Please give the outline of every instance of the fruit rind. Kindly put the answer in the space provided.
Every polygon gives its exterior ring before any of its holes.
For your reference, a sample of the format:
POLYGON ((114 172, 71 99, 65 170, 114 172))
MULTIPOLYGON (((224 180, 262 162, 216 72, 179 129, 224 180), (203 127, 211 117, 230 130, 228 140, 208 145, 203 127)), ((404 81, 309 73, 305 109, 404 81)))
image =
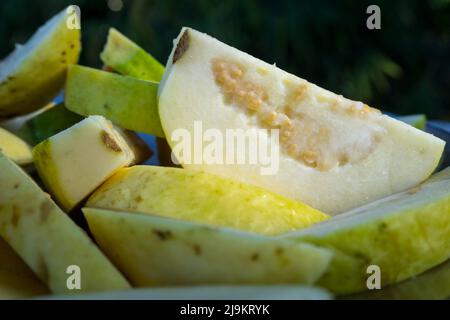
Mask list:
POLYGON ((45 192, 23 171, 16 165, 4 156, 0 155, 0 191, 0 235, 19 255, 42 281, 55 293, 77 294, 75 293, 128 289, 129 285, 125 279, 106 258, 82 229, 77 226, 65 213, 61 211, 45 192), (75 265, 81 268, 81 290, 70 290, 67 285, 68 276, 67 269, 70 265, 75 265))
POLYGON ((66 86, 65 101, 66 107, 73 112, 86 116, 93 115, 101 115, 110 120, 115 124, 123 128, 139 132, 151 134, 160 137, 164 137, 159 118, 157 103, 157 83, 151 82, 76 65, 69 66, 66 86))
POLYGON ((159 82, 163 76, 164 68, 156 59, 114 28, 110 28, 106 45, 100 56, 101 59, 105 64, 121 74, 131 76, 139 79, 159 82))
POLYGON ((269 235, 274 235, 310 226, 315 223, 326 220, 330 217, 304 204, 254 186, 244 184, 210 174, 182 169, 153 166, 133 166, 135 167, 121 169, 100 187, 89 199, 86 206, 91 207, 118 210, 130 210, 144 213, 153 214, 217 226, 232 228, 239 230, 269 235))
POLYGON ((71 29, 67 27, 67 21, 70 17, 66 8, 51 19, 36 32, 24 46, 19 46, 0 64, 0 118, 6 118, 29 113, 43 106, 53 99, 62 88, 64 84, 67 65, 77 62, 81 48, 80 37, 80 30, 75 28, 71 29))
POLYGON ((403 281, 447 260, 450 256, 450 250, 448 246, 450 239, 450 169, 449 167, 428 181, 417 187, 401 193, 393 195, 336 217, 328 221, 298 232, 287 234, 283 237, 308 242, 334 250, 341 254, 336 254, 328 270, 319 283, 335 293, 344 294, 367 290, 366 281, 368 277, 367 266, 376 265, 380 267, 382 286, 403 281))
POLYGON ((178 220, 136 213, 112 211, 90 208, 82 208, 94 237, 101 248, 135 286, 185 285, 196 284, 262 284, 301 283, 312 284, 323 274, 331 258, 330 251, 315 246, 287 241, 278 241, 273 238, 221 229, 217 229, 178 220))

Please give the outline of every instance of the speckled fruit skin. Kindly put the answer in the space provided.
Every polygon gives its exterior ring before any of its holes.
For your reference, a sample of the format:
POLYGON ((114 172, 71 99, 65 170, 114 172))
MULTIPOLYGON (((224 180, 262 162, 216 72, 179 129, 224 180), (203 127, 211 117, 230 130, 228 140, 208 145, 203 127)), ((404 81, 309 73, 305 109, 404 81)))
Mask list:
POLYGON ((110 120, 115 124, 123 128, 139 132, 151 134, 160 137, 165 137, 162 130, 157 107, 157 83, 142 80, 76 65, 69 67, 66 86, 65 101, 66 107, 73 112, 86 116, 91 115, 101 115, 110 120))
POLYGON ((105 65, 124 75, 131 76, 139 79, 159 82, 163 76, 164 68, 157 60, 148 53, 122 34, 113 28, 110 28, 106 45, 100 56, 105 65))
POLYGON ((0 155, 0 235, 19 255, 33 271, 49 288, 54 293, 65 293, 69 294, 113 290, 128 289, 129 285, 125 279, 100 251, 92 241, 64 212, 60 210, 47 194, 23 171, 6 157, 0 155), (81 290, 69 290, 67 286, 68 275, 66 271, 69 265, 77 265, 82 269, 81 290))
MULTIPOLYGON (((81 49, 80 34, 80 29, 69 29, 66 24, 68 16, 66 9, 51 19, 55 19, 55 24, 50 33, 33 48, 29 53, 11 73, 9 73, 5 79, 0 79, 0 118, 8 118, 32 112, 33 111, 42 107, 54 98, 62 88, 65 81, 66 69, 69 64, 77 63, 81 49)), ((13 63, 14 56, 12 54, 0 64, 0 68, 5 68, 7 64, 13 63)))
POLYGON ((165 218, 143 214, 88 208, 82 209, 95 239, 101 248, 130 281, 135 286, 193 285, 204 284, 250 284, 313 283, 323 274, 331 258, 329 251, 315 246, 223 229, 218 229, 174 219, 165 218))
POLYGON ((31 147, 24 141, 12 133, 0 127, 0 153, 2 153, 6 156, 10 158, 16 163, 20 165, 25 166, 31 164, 33 161, 31 150, 31 147))
POLYGON ((447 168, 416 188, 394 195, 349 212, 307 229, 289 234, 282 237, 311 243, 331 249, 335 251, 335 255, 330 267, 318 283, 338 294, 347 294, 367 290, 366 281, 368 277, 367 270, 368 265, 378 265, 381 270, 381 279, 383 287, 389 284, 396 283, 419 274, 447 260, 450 256, 450 168, 447 168))
POLYGON ((315 223, 325 220, 329 217, 321 212, 301 203, 281 196, 260 188, 226 179, 210 174, 182 169, 153 166, 133 166, 135 167, 121 169, 97 190, 89 199, 86 206, 91 207, 108 209, 129 210, 175 218, 256 233, 272 235, 307 227, 315 223))

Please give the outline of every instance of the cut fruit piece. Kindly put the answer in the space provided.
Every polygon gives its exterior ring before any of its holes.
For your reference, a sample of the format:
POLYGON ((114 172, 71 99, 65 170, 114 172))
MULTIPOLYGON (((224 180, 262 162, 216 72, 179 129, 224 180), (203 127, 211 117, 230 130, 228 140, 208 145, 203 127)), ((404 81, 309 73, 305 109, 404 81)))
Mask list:
POLYGON ((433 177, 423 184, 404 192, 393 195, 336 217, 325 222, 304 230, 285 235, 286 239, 297 239, 336 250, 339 254, 335 255, 330 267, 319 283, 337 293, 351 293, 367 289, 366 282, 368 277, 367 270, 368 265, 378 265, 381 270, 381 280, 383 286, 405 280, 447 260, 450 256, 450 167, 433 177))
POLYGON ((426 115, 422 114, 416 114, 418 115, 401 116, 397 119, 408 124, 418 129, 423 130, 425 129, 427 120, 426 115))
POLYGON ((117 270, 106 258, 85 233, 63 212, 54 203, 23 170, 5 157, 0 155, 0 234, 44 283, 55 293, 76 293, 126 289, 130 287, 127 282, 117 270), (71 273, 67 273, 68 266, 77 265, 81 270, 81 290, 70 290, 67 285, 71 273))
POLYGON ((19 128, 18 133, 19 136, 33 146, 34 146, 56 134, 66 129, 83 120, 83 117, 66 109, 63 104, 59 104, 41 113, 40 113, 28 120, 19 128))
POLYGON ((6 130, 0 127, 0 153, 2 153, 6 156, 11 159, 18 164, 23 166, 31 164, 33 161, 32 155, 31 148, 27 143, 18 137, 6 130))
MULTIPOLYGON (((18 135, 30 144, 34 146, 83 120, 83 117, 66 109, 63 104, 59 104, 39 114, 25 122, 18 131, 18 135)), ((119 131, 130 147, 133 151, 135 158, 132 164, 138 164, 143 162, 151 156, 152 152, 148 146, 136 133, 119 127, 114 128, 119 131)))
POLYGON ((65 104, 68 109, 74 112, 85 116, 94 115, 101 115, 105 117, 122 128, 150 134, 161 137, 164 137, 159 118, 157 104, 157 90, 158 84, 133 78, 81 66, 74 65, 69 67, 65 96, 65 104))
POLYGON ((246 231, 270 235, 278 234, 306 227, 318 222, 325 220, 328 216, 308 206, 257 187, 240 183, 202 172, 190 171, 184 169, 152 166, 133 166, 135 167, 121 169, 98 189, 89 199, 86 206, 97 208, 125 210, 153 214, 246 231))
POLYGON ((83 208, 91 231, 100 247, 135 286, 181 285, 198 284, 245 284, 314 283, 325 271, 331 258, 330 251, 315 246, 250 234, 234 232, 226 229, 216 229, 181 221, 136 213, 127 213, 89 208, 83 208))
POLYGON ((330 294, 323 289, 309 286, 277 285, 266 286, 262 285, 253 286, 235 285, 221 285, 223 286, 212 285, 208 286, 176 287, 167 287, 144 289, 135 289, 119 292, 93 294, 72 296, 56 296, 42 297, 42 299, 58 300, 65 299, 76 300, 80 299, 85 300, 328 300, 332 298, 330 294))
POLYGON ((0 67, 0 117, 11 117, 31 112, 42 107, 53 99, 62 88, 64 84, 67 65, 77 63, 81 48, 80 37, 80 30, 76 28, 68 28, 67 22, 75 17, 72 5, 52 18, 35 33, 24 46, 20 46, 1 62, 0 67))
POLYGON ((70 211, 82 201, 116 171, 122 167, 130 165, 135 159, 134 153, 119 131, 115 130, 110 122, 100 116, 92 116, 38 144, 33 150, 33 156, 36 168, 42 180, 56 200, 65 211, 70 211))
POLYGON ((19 165, 24 166, 31 164, 33 162, 32 151, 31 147, 24 141, 15 135, 4 129, 0 127, 0 153, 2 153, 6 156, 11 159, 19 165))
POLYGON ((134 77, 139 79, 159 82, 163 76, 164 68, 157 60, 148 53, 122 34, 113 28, 110 28, 106 45, 100 57, 104 64, 110 67, 114 70, 122 74, 134 77))
POLYGON ((26 298, 41 295, 45 295, 50 293, 48 288, 40 281, 23 261, 4 240, 0 236, 0 300, 7 299, 26 298))
POLYGON ((211 164, 205 159, 191 159, 184 157, 179 159, 185 168, 209 172, 259 186, 305 203, 326 213, 335 214, 416 185, 425 180, 437 166, 445 144, 442 140, 389 117, 362 103, 351 101, 319 87, 218 41, 210 36, 184 27, 175 43, 159 88, 159 113, 163 129, 172 148, 179 142, 178 130, 185 129, 192 135, 191 150, 195 150, 195 121, 201 121, 203 132, 219 130, 224 137, 227 130, 267 129, 263 137, 259 139, 259 150, 272 150, 272 154, 279 154, 279 170, 273 175, 261 174, 262 165, 252 164, 245 152, 232 147, 225 148, 226 159, 233 159, 235 154, 246 156, 246 164, 211 164), (273 138, 268 129, 279 129, 280 143, 272 143, 273 138))

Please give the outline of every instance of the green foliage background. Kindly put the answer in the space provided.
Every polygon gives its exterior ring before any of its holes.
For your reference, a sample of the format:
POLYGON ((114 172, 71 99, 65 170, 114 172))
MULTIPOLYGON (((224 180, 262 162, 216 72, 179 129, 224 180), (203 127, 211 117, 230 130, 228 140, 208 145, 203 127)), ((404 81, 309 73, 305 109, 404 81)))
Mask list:
POLYGON ((106 0, 55 1, 1 0, 0 5, 0 56, 5 56, 12 50, 16 42, 24 42, 40 24, 70 3, 81 7, 82 15, 83 49, 81 64, 100 67, 99 53, 104 45, 108 28, 113 25, 165 63, 173 42, 182 25, 190 26, 210 34, 229 44, 271 63, 275 62, 279 66, 310 81, 350 98, 364 101, 375 107, 400 114, 425 113, 432 118, 450 119, 450 0, 387 0, 383 1, 327 0, 298 1, 214 0, 189 1, 185 0, 123 0, 123 9, 117 13, 110 10, 106 0), (382 30, 371 30, 366 29, 366 9, 372 3, 381 7, 382 30))

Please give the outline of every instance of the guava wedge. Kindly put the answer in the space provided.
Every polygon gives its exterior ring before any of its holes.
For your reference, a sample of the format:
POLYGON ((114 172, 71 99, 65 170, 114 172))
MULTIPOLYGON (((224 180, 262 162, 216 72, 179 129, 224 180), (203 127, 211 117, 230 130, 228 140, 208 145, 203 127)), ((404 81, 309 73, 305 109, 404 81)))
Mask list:
POLYGON ((330 251, 312 245, 304 244, 251 234, 237 232, 225 229, 216 229, 201 225, 146 214, 112 211, 90 208, 83 208, 90 230, 102 250, 125 275, 135 287, 152 286, 206 284, 264 284, 299 283, 312 284, 323 274, 331 258, 330 251))
MULTIPOLYGON (((328 91, 227 45, 207 35, 189 28, 183 28, 175 43, 159 87, 159 114, 166 137, 173 150, 179 144, 178 131, 182 129, 190 132, 192 151, 198 142, 194 134, 196 121, 201 121, 203 132, 217 130, 224 136, 227 129, 278 129, 279 143, 271 143, 272 133, 266 132, 267 139, 260 139, 260 149, 279 147, 279 170, 274 174, 261 174, 261 165, 229 163, 211 164, 203 159, 178 159, 185 168, 209 172, 259 186, 305 203, 328 214, 336 214, 414 186, 425 180, 435 169, 442 154, 445 142, 433 136, 387 116, 360 102, 355 102, 328 91)), ((225 155, 246 152, 233 148, 226 148, 225 155)))
POLYGON ((164 136, 159 119, 157 104, 157 83, 141 80, 127 76, 123 76, 112 73, 76 65, 69 66, 65 95, 65 104, 67 108, 73 112, 86 116, 93 115, 102 115, 114 123, 123 128, 162 137, 164 136))
POLYGON ((389 284, 396 283, 419 274, 447 260, 450 256, 450 168, 447 168, 420 185, 408 190, 385 198, 353 210, 307 229, 283 235, 282 238, 295 239, 304 242, 308 242, 335 250, 336 254, 328 270, 319 283, 336 293, 345 294, 366 290, 367 270, 368 265, 378 265, 381 270, 381 282, 383 287, 389 284))
POLYGON ((0 155, 0 236, 5 240, 52 292, 57 293, 73 293, 92 292, 110 290, 123 290, 129 288, 128 283, 91 240, 65 213, 61 211, 45 192, 21 169, 6 157, 0 155), (67 286, 68 277, 67 268, 72 265, 77 265, 81 270, 81 290, 70 290, 67 286))
POLYGON ((67 65, 77 63, 81 48, 80 37, 80 29, 68 28, 67 21, 72 18, 71 11, 68 7, 45 23, 24 45, 18 45, 15 50, 0 63, 0 118, 7 118, 28 113, 40 108, 52 100, 64 86, 67 65))
MULTIPOLYGON (((85 118, 70 111, 61 103, 50 108, 40 113, 24 122, 17 131, 17 135, 30 144, 34 146, 83 120, 85 118)), ((115 126, 115 130, 119 131, 130 147, 133 151, 135 158, 132 164, 138 164, 143 162, 149 158, 152 154, 152 152, 148 145, 135 133, 132 131, 115 126)))
POLYGON ((66 211, 70 211, 75 207, 117 170, 132 163, 135 158, 133 151, 119 131, 115 130, 110 122, 101 116, 91 116, 42 142, 33 148, 33 155, 35 166, 40 177, 59 205, 66 211))
POLYGON ((0 152, 11 159, 19 165, 24 166, 31 164, 33 161, 32 154, 32 150, 30 146, 24 141, 15 135, 8 131, 0 127, 0 152))
POLYGON ((317 287, 298 285, 270 285, 266 286, 262 285, 210 285, 206 286, 191 286, 148 288, 141 288, 118 292, 66 296, 51 296, 38 298, 48 300, 76 300, 80 299, 85 300, 329 300, 333 297, 325 290, 317 287))
POLYGON ((46 295, 50 293, 49 289, 40 281, 32 271, 7 243, 0 237, 0 300, 8 299, 27 298, 40 295, 46 295))
POLYGON ((57 105, 53 106, 29 119, 21 125, 17 132, 18 136, 23 139, 31 145, 34 146, 56 134, 66 129, 83 120, 83 117, 66 109, 62 103, 57 105))
POLYGON ((164 72, 164 67, 152 56, 114 28, 110 28, 109 31, 106 45, 100 56, 101 59, 105 65, 122 74, 134 77, 139 79, 160 82, 164 72))
POLYGON ((185 220, 269 235, 273 235, 306 227, 324 220, 328 218, 328 216, 306 205, 254 186, 244 184, 205 173, 176 168, 152 166, 135 166, 120 170, 103 184, 89 199, 86 205, 89 207, 140 212, 185 220))

